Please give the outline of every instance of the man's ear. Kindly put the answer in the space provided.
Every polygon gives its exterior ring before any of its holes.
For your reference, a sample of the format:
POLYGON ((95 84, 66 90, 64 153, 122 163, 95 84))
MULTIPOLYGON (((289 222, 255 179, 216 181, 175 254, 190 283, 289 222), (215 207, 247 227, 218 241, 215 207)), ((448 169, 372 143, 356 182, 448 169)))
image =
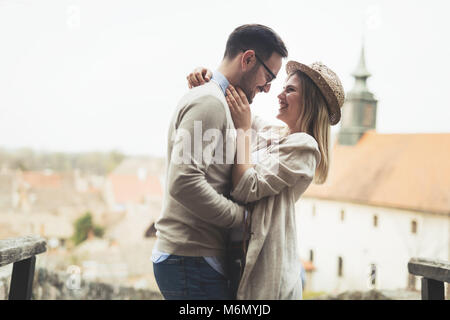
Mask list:
POLYGON ((254 64, 256 63, 256 59, 254 50, 247 50, 242 54, 241 59, 241 67, 242 71, 247 71, 253 68, 254 64))

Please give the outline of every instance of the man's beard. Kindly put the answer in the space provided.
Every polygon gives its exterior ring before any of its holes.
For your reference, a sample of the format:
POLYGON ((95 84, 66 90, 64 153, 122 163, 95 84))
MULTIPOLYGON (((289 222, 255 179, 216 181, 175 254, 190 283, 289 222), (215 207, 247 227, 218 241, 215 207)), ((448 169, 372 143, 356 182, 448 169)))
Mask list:
POLYGON ((259 66, 254 66, 252 69, 243 74, 241 80, 239 84, 239 86, 243 91, 244 92, 249 103, 250 104, 252 103, 256 88, 255 87, 256 72, 258 67, 259 66))

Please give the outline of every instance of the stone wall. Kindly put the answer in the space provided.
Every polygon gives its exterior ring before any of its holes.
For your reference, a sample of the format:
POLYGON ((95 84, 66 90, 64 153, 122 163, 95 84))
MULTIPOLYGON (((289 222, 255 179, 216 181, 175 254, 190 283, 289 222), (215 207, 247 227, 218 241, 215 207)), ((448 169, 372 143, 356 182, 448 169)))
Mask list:
MULTIPOLYGON (((83 279, 77 278, 62 272, 51 271, 43 268, 38 268, 35 273, 32 298, 34 300, 158 300, 162 299, 162 295, 158 291, 143 289, 135 289, 131 287, 116 286, 111 284, 87 281, 83 279)), ((10 277, 0 277, 0 300, 4 300, 8 297, 10 277)))
MULTIPOLYGON (((162 299, 162 295, 157 291, 146 289, 135 289, 131 287, 116 286, 104 283, 73 279, 67 273, 51 271, 44 268, 38 268, 35 273, 35 277, 33 287, 33 295, 32 299, 37 300, 158 300, 162 299)), ((420 291, 392 290, 371 290, 369 291, 349 291, 334 295, 325 295, 318 297, 312 299, 314 300, 420 300, 421 296, 420 291)), ((10 277, 0 276, 0 300, 4 300, 8 297, 10 277)))
POLYGON ((421 295, 420 291, 396 290, 370 290, 368 291, 348 291, 333 295, 334 294, 329 294, 317 297, 311 300, 421 300, 421 295))

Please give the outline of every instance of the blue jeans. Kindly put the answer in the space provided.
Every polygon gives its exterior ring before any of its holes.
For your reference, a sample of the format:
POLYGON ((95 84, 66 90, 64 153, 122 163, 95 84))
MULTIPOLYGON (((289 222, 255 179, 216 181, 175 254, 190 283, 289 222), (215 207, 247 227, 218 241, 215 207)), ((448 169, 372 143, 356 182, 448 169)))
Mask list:
POLYGON ((170 300, 184 300, 188 299, 197 300, 229 300, 233 298, 230 292, 228 279, 214 269, 207 263, 203 257, 190 257, 186 256, 170 255, 167 259, 161 262, 153 264, 154 275, 160 290, 165 299, 170 300))

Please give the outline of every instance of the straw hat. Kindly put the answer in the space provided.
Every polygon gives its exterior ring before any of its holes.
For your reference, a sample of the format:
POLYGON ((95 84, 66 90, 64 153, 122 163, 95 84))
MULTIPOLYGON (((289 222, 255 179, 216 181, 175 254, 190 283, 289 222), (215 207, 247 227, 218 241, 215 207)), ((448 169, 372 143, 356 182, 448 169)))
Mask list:
POLYGON ((326 100, 329 114, 330 124, 334 125, 338 123, 341 117, 341 108, 344 102, 345 97, 345 93, 339 77, 334 72, 321 62, 315 62, 308 66, 295 61, 288 61, 286 67, 286 71, 288 75, 298 70, 306 74, 318 87, 326 100))

